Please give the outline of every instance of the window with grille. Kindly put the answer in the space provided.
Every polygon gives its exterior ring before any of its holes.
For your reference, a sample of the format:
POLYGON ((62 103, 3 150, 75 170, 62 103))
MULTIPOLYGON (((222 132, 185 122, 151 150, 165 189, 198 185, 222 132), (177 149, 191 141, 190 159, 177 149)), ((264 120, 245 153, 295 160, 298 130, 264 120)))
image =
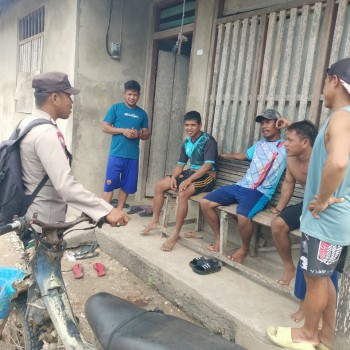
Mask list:
POLYGON ((43 45, 44 33, 44 28, 45 10, 44 6, 20 19, 18 26, 19 52, 19 61, 18 72, 33 72, 41 70, 42 60, 43 45))

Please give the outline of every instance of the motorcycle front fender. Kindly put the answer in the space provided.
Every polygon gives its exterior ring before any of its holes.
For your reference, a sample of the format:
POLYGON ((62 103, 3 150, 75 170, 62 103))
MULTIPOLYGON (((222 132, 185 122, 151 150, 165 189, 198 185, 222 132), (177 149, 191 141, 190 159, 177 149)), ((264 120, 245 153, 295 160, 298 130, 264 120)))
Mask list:
POLYGON ((63 255, 64 249, 57 251, 53 251, 41 244, 36 248, 36 253, 32 261, 32 269, 34 280, 36 281, 46 308, 50 316, 52 322, 63 343, 67 349, 74 350, 91 350, 96 348, 90 345, 83 337, 80 331, 69 300, 62 276, 61 269, 61 260, 63 255))

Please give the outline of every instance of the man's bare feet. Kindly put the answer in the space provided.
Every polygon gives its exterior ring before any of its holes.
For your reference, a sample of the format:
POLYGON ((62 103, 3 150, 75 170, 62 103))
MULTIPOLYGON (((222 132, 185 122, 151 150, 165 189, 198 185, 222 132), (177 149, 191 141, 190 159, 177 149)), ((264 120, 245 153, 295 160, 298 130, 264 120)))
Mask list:
POLYGON ((140 235, 145 235, 149 233, 151 231, 155 229, 158 229, 160 227, 160 223, 159 222, 157 223, 152 222, 140 232, 142 234, 140 235))
POLYGON ((214 243, 211 244, 206 248, 210 251, 215 252, 219 252, 220 248, 220 240, 221 239, 217 238, 214 243))
POLYGON ((171 235, 164 243, 161 248, 164 251, 171 251, 179 239, 179 236, 177 235, 171 235))
POLYGON ((293 321, 297 323, 301 322, 304 318, 304 301, 301 300, 300 303, 299 309, 294 313, 290 314, 292 315, 290 316, 293 321))
POLYGON ((304 313, 303 311, 299 309, 297 312, 291 314, 291 318, 294 322, 299 323, 304 319, 304 313))
POLYGON ((214 244, 210 244, 207 248, 209 251, 214 252, 219 252, 219 248, 217 244, 215 242, 214 244))
POLYGON ((231 260, 238 263, 242 263, 248 254, 249 252, 249 250, 247 251, 241 247, 232 255, 227 257, 231 260))
POLYGON ((292 341, 296 343, 307 342, 308 342, 315 346, 319 344, 320 342, 319 338, 318 337, 318 333, 311 337, 308 337, 305 333, 303 327, 299 328, 291 328, 291 333, 292 341))
POLYGON ((276 281, 276 283, 282 285, 289 286, 292 279, 295 278, 296 272, 296 270, 294 266, 290 269, 285 269, 284 272, 283 277, 279 280, 276 281))

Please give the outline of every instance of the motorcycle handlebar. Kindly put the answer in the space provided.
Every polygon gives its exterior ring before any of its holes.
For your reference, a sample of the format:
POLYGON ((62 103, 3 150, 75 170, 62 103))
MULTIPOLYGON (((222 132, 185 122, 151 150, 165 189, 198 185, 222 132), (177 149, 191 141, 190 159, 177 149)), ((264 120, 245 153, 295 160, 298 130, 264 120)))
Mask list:
POLYGON ((82 216, 75 220, 70 222, 65 223, 61 223, 63 222, 51 224, 45 223, 35 218, 31 220, 31 224, 33 224, 39 226, 44 229, 48 229, 53 230, 58 229, 62 230, 66 230, 71 228, 79 223, 88 221, 90 223, 94 222, 91 218, 85 215, 82 215, 82 216))
MULTIPOLYGON (((93 223, 93 220, 89 217, 83 214, 82 216, 75 220, 70 222, 64 223, 60 222, 51 224, 45 223, 39 220, 35 217, 31 219, 26 217, 22 217, 14 220, 13 222, 6 225, 0 227, 0 235, 8 233, 15 230, 21 230, 34 224, 40 227, 44 230, 53 230, 57 229, 62 230, 67 230, 80 223, 88 221, 89 223, 93 223)), ((100 227, 105 221, 102 219, 96 224, 100 227)))
POLYGON ((9 224, 0 227, 0 235, 2 235, 10 232, 21 228, 23 224, 18 220, 15 220, 15 221, 9 224))

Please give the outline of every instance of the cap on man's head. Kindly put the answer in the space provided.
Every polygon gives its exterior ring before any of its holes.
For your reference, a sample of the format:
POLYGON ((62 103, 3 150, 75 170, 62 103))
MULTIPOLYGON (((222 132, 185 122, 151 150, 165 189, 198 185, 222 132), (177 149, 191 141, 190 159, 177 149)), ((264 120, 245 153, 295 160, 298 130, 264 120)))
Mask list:
POLYGON ((35 90, 35 92, 50 93, 62 91, 69 94, 74 95, 79 94, 80 90, 74 87, 72 87, 68 79, 68 75, 64 73, 60 72, 48 72, 34 76, 32 83, 32 86, 35 90))
POLYGON ((281 118, 281 116, 278 111, 277 111, 273 109, 266 109, 262 114, 257 116, 256 118, 256 122, 260 123, 263 119, 277 120, 277 119, 281 118))
POLYGON ((335 75, 346 82, 346 83, 350 84, 350 58, 347 58, 340 60, 330 66, 326 71, 328 75, 335 75))

